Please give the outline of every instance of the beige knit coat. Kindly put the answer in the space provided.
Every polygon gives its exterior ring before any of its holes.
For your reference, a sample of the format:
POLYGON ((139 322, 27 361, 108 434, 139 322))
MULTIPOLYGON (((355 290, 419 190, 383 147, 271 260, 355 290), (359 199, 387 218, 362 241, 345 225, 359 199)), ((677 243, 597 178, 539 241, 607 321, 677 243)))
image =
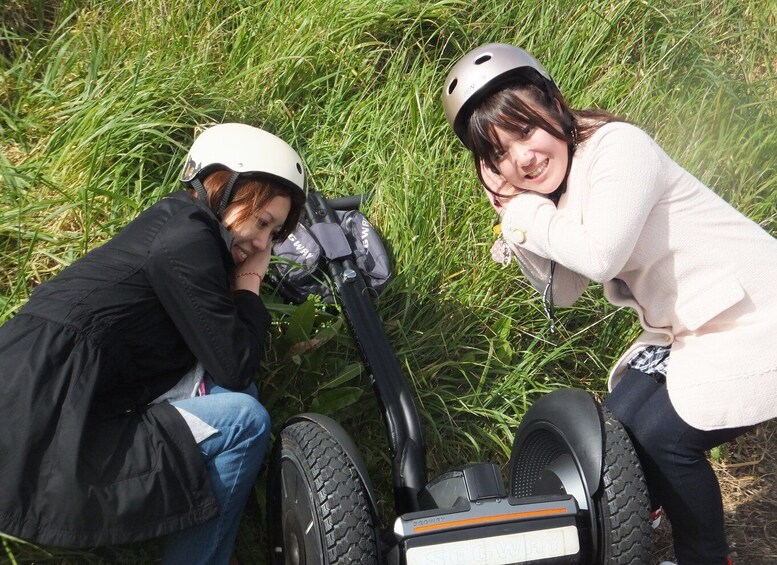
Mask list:
POLYGON ((647 344, 673 345, 667 369, 667 385, 672 404, 683 419, 698 429, 716 429, 751 425, 777 416, 777 241, 677 164, 643 130, 625 123, 607 123, 575 151, 566 189, 557 208, 547 197, 526 192, 509 201, 502 224, 504 234, 525 275, 539 291, 546 286, 550 258, 558 262, 554 279, 554 298, 557 305, 570 305, 584 292, 590 280, 603 283, 605 295, 612 304, 634 308, 645 331, 614 366, 609 379, 610 391, 619 381, 635 348, 647 344))

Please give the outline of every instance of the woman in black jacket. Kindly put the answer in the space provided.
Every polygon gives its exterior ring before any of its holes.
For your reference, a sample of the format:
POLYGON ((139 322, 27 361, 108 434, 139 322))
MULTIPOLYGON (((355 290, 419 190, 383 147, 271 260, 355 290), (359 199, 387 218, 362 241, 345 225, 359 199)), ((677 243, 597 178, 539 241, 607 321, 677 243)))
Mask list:
POLYGON ((269 316, 258 293, 269 263, 272 241, 285 238, 295 226, 305 200, 305 176, 300 156, 280 138, 245 124, 221 124, 205 130, 193 143, 180 177, 188 190, 169 195, 148 209, 108 242, 94 250, 39 287, 16 316, 0 328, 0 365, 3 377, 0 416, 0 531, 49 546, 80 547, 125 543, 169 534, 164 557, 167 563, 228 563, 241 516, 265 453, 269 434, 269 417, 259 401, 253 378, 259 366, 269 316))

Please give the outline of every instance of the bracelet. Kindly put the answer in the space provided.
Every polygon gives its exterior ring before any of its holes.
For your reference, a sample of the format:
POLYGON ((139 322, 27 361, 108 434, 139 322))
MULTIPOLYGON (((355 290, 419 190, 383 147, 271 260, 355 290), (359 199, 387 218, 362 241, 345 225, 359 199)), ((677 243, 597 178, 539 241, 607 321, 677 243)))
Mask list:
POLYGON ((263 275, 262 275, 257 272, 245 272, 235 275, 234 278, 235 280, 241 277, 246 276, 253 275, 258 277, 260 281, 260 285, 263 280, 263 275))

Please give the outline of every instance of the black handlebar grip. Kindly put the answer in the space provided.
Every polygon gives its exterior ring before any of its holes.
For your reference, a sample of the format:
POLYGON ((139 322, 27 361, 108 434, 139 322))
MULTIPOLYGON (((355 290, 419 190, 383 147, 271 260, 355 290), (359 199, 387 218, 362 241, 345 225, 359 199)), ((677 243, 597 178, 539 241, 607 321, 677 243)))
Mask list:
POLYGON ((362 194, 348 196, 332 199, 326 199, 331 209, 344 211, 345 210, 357 210, 366 199, 366 195, 362 194))

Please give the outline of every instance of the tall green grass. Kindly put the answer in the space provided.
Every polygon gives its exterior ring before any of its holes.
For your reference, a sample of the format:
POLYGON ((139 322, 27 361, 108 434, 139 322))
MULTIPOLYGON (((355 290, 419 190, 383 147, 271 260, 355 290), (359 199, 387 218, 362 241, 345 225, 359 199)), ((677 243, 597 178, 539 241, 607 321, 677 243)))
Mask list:
MULTIPOLYGON (((178 167, 197 127, 220 121, 247 121, 290 140, 305 157, 313 186, 331 197, 366 191, 373 193, 365 212, 382 233, 395 265, 396 278, 377 302, 386 330, 418 399, 428 441, 428 463, 431 474, 469 460, 508 461, 512 436, 526 408, 540 395, 558 387, 581 386, 601 396, 608 366, 638 329, 631 314, 608 306, 595 286, 572 308, 560 311, 560 332, 550 335, 539 299, 514 269, 503 269, 489 260, 493 216, 482 197, 468 157, 458 144, 441 115, 440 92, 446 72, 461 53, 490 40, 524 45, 545 63, 574 107, 605 107, 645 127, 678 161, 773 234, 777 225, 776 122, 777 116, 777 7, 757 0, 662 1, 606 0, 553 2, 360 0, 174 1, 6 0, 0 37, 0 322, 13 316, 36 285, 111 236, 142 209, 177 187, 178 167)), ((311 304, 298 310, 269 295, 276 321, 265 374, 260 377, 264 399, 278 426, 288 414, 313 409, 331 412, 356 435, 381 494, 385 520, 391 519, 387 440, 356 349, 336 311, 311 304)), ((3 538, 7 560, 46 562, 153 561, 155 544, 90 553, 37 549, 3 538)), ((262 491, 239 544, 246 562, 261 549, 262 491)))

